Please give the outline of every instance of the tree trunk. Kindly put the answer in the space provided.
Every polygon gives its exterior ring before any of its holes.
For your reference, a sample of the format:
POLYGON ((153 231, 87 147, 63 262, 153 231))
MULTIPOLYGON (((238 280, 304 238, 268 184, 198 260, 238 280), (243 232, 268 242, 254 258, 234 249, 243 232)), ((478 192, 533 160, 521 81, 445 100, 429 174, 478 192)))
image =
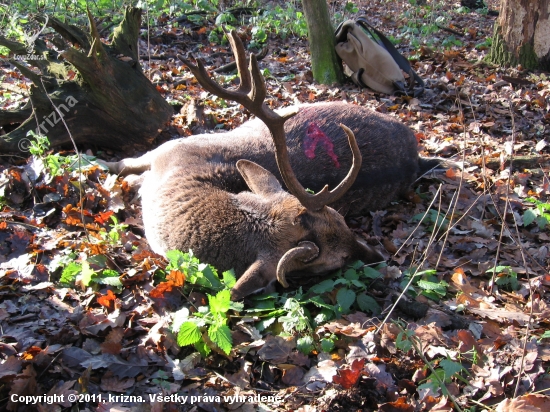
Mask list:
MULTIPOLYGON (((0 152, 27 151, 29 144, 27 133, 31 130, 48 137, 52 147, 71 143, 68 128, 75 142, 119 149, 143 149, 150 145, 158 133, 170 119, 173 110, 142 72, 139 63, 138 40, 141 17, 141 9, 129 7, 119 27, 115 29, 111 46, 101 43, 93 18, 89 13, 90 34, 50 17, 47 24, 62 36, 52 39, 60 53, 48 48, 43 40, 36 40, 28 63, 39 69, 42 74, 37 74, 21 61, 11 60, 12 64, 33 82, 27 104, 18 111, 0 111, 0 125, 9 127, 13 130, 0 138, 0 152)), ((0 44, 9 48, 13 54, 21 56, 29 55, 26 46, 0 37, 0 44)))
POLYGON ((331 23, 326 0, 303 0, 302 2, 305 16, 308 28, 308 36, 311 54, 313 77, 318 83, 330 85, 336 83, 340 83, 343 78, 343 74, 340 60, 337 55, 335 49, 335 40, 334 31, 331 23))
POLYGON ((489 61, 502 66, 519 65, 526 69, 550 70, 550 0, 502 0, 498 19, 495 25, 492 48, 488 57, 489 61))

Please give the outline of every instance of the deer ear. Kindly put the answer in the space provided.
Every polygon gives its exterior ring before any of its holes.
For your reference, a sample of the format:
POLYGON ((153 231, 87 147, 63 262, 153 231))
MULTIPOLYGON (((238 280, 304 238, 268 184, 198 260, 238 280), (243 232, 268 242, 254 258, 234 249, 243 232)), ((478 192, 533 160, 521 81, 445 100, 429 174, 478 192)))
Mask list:
POLYGON ((265 195, 274 194, 283 191, 281 184, 273 174, 259 165, 249 160, 241 159, 236 164, 238 170, 244 179, 247 185, 253 193, 260 195, 265 195))

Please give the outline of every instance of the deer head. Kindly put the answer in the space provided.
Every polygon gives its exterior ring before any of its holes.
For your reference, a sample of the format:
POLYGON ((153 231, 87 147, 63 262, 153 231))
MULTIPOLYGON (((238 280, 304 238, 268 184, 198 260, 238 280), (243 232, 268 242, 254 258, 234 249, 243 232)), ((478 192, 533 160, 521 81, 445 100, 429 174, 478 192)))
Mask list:
POLYGON ((196 66, 181 56, 178 56, 190 69, 204 89, 222 98, 238 102, 267 125, 274 143, 277 164, 284 182, 290 194, 286 193, 274 175, 254 162, 245 159, 237 161, 237 168, 252 193, 240 193, 238 197, 239 208, 258 208, 259 204, 265 204, 264 212, 273 224, 273 230, 265 245, 258 248, 256 260, 245 270, 232 291, 232 299, 239 299, 266 287, 276 279, 285 287, 289 287, 285 277, 289 272, 304 271, 312 273, 323 273, 340 268, 349 260, 358 259, 368 262, 380 261, 382 256, 369 246, 357 239, 340 214, 327 205, 341 198, 352 185, 361 168, 361 154, 352 131, 343 125, 353 156, 353 163, 346 177, 331 191, 327 185, 316 194, 308 193, 299 182, 290 165, 284 130, 285 121, 295 115, 296 111, 280 115, 268 108, 264 102, 266 95, 266 87, 255 57, 251 54, 249 66, 247 70, 244 46, 233 30, 227 35, 235 56, 241 82, 238 88, 232 91, 224 89, 210 77, 199 60, 196 66))

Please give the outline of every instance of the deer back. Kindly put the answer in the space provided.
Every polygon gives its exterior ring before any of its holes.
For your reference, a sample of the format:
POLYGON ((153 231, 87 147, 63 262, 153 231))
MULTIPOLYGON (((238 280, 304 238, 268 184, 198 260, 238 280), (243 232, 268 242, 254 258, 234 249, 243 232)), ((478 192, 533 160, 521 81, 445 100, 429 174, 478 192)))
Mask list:
MULTIPOLYGON (((339 200, 330 206, 347 216, 359 215, 383 208, 390 202, 405 194, 418 176, 419 164, 416 138, 410 129, 398 121, 386 115, 355 105, 337 102, 300 105, 298 114, 286 121, 285 126, 290 162, 296 176, 305 188, 318 192, 326 184, 332 187, 343 179, 350 167, 352 159, 346 136, 338 124, 346 124, 354 133, 363 158, 361 169, 351 189, 339 200), (332 153, 320 141, 314 151, 308 149, 307 131, 313 123, 319 127, 333 146, 332 153)), ((180 167, 190 170, 205 163, 233 165, 240 159, 248 159, 264 167, 282 181, 275 159, 273 143, 267 127, 259 119, 254 119, 231 131, 224 133, 198 135, 168 143, 155 150, 157 168, 169 170, 180 167)), ((244 188, 244 180, 231 173, 224 186, 236 194, 244 188)))

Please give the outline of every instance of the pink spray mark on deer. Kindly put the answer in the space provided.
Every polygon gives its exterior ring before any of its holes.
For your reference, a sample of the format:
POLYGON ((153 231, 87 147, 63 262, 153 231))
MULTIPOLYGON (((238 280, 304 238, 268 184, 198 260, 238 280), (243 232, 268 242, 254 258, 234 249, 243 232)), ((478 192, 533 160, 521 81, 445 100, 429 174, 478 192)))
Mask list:
POLYGON ((308 159, 315 159, 315 152, 316 148, 319 143, 325 148, 327 154, 332 160, 335 167, 339 169, 340 165, 338 160, 338 156, 334 152, 334 146, 332 142, 319 127, 314 121, 308 127, 305 134, 304 143, 304 153, 308 159))

